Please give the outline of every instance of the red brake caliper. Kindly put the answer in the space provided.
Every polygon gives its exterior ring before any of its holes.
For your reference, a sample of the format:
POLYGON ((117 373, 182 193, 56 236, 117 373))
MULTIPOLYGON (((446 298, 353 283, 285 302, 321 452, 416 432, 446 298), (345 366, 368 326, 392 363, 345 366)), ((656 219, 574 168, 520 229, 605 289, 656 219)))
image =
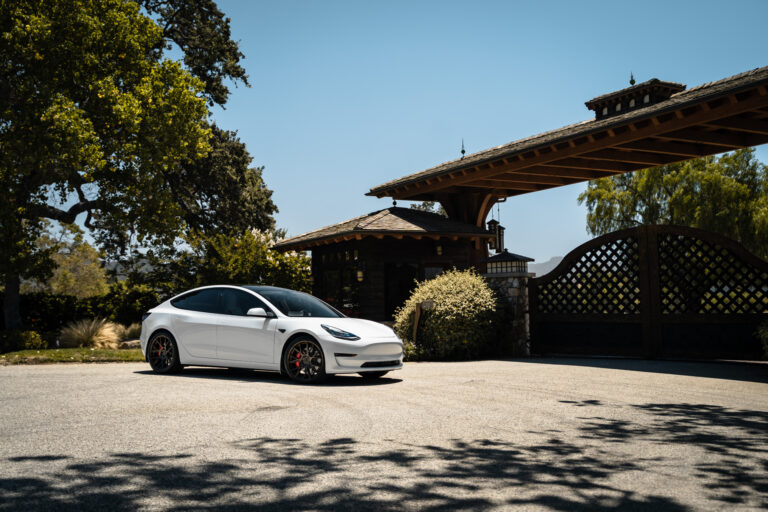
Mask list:
POLYGON ((296 357, 297 358, 296 365, 297 368, 300 367, 300 362, 297 360, 301 358, 301 353, 299 352, 297 352, 296 357))

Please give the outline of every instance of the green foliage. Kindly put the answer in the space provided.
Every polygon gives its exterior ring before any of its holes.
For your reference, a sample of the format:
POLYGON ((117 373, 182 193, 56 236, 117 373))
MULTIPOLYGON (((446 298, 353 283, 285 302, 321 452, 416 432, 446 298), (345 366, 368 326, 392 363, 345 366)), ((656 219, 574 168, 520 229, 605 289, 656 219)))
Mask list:
POLYGON ((175 198, 181 207, 186 225, 206 233, 222 233, 231 234, 254 228, 266 231, 274 229, 273 214, 278 211, 271 198, 272 193, 266 186, 262 177, 263 168, 250 168, 252 159, 248 153, 245 144, 238 139, 235 132, 225 131, 213 124, 210 142, 212 149, 205 157, 180 165, 175 173, 169 173, 166 178, 175 198))
POLYGON ((45 232, 37 239, 37 245, 43 249, 54 247, 56 251, 52 256, 52 260, 55 265, 51 276, 46 283, 36 279, 23 282, 21 288, 21 293, 47 292, 52 294, 71 295, 80 298, 103 295, 108 292, 108 285, 105 271, 100 260, 100 253, 84 240, 82 232, 76 224, 62 226, 58 233, 45 232))
POLYGON ((441 360, 460 360, 476 358, 489 353, 497 342, 496 322, 498 318, 497 311, 497 298, 484 279, 473 270, 452 270, 442 274, 435 278, 420 283, 406 302, 395 314, 395 331, 401 339, 409 345, 408 354, 412 359, 441 360), (428 300, 434 301, 434 310, 422 312, 416 341, 412 339, 416 305, 428 300))
POLYGON ((107 349, 118 349, 117 344, 119 340, 118 328, 115 323, 103 319, 97 318, 95 319, 85 319, 70 323, 63 327, 60 333, 59 338, 60 346, 65 348, 88 347, 107 349))
POLYGON ((47 344, 38 333, 34 331, 11 330, 0 331, 0 353, 12 352, 19 350, 34 350, 47 348, 47 344))
POLYGON ((243 55, 239 50, 238 44, 230 39, 230 20, 223 15, 212 0, 139 0, 139 2, 163 29, 163 44, 172 41, 182 52, 184 62, 188 70, 205 84, 205 93, 211 103, 225 104, 230 90, 223 84, 226 79, 238 80, 248 85, 247 76, 239 62, 243 55))
POLYGON ((596 236, 639 225, 668 224, 694 227, 718 233, 740 242, 757 255, 768 259, 768 168, 756 160, 753 149, 746 149, 716 157, 707 157, 591 181, 586 191, 579 196, 579 203, 586 203, 588 210, 587 223, 589 232, 596 236))
POLYGON ((99 317, 126 325, 140 321, 142 314, 165 299, 153 288, 143 284, 130 284, 125 281, 111 284, 109 292, 105 295, 81 299, 68 295, 53 295, 45 293, 26 294, 21 296, 21 304, 24 324, 32 327, 39 332, 45 333, 50 344, 54 341, 60 328, 67 323, 83 319, 99 317))
POLYGON ((444 217, 448 217, 447 213, 441 204, 434 201, 423 201, 419 203, 410 204, 411 209, 433 213, 435 213, 444 217))
MULTIPOLYGON (((183 215, 165 176, 174 173, 182 163, 202 158, 209 150, 210 129, 203 83, 175 62, 162 59, 163 35, 160 27, 140 12, 136 3, 119 0, 60 0, 26 1, 5 2, 0 12, 0 135, 0 185, 7 195, 0 205, 0 276, 9 281, 21 277, 46 278, 52 266, 51 253, 37 250, 35 243, 43 228, 43 218, 72 224, 80 213, 88 214, 84 224, 94 230, 105 248, 117 250, 132 238, 145 243, 171 243, 183 229, 183 215)), ((16 293, 13 286, 6 293, 16 293)))
POLYGON ((309 292, 310 259, 306 254, 292 252, 282 253, 271 249, 278 237, 274 233, 249 230, 237 235, 218 234, 209 236, 200 234, 187 239, 191 250, 179 254, 171 260, 156 262, 154 271, 146 275, 145 279, 157 286, 163 287, 165 294, 170 295, 193 287, 214 284, 263 284, 283 287, 309 292))

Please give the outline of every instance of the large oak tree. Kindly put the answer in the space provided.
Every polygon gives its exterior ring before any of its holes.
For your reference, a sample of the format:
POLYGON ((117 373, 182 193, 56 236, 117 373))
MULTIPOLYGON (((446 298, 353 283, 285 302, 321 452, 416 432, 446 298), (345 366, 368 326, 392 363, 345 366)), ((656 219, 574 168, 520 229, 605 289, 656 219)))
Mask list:
POLYGON ((246 227, 270 228, 275 207, 257 169, 249 168, 250 158, 236 135, 210 125, 208 104, 224 104, 228 94, 226 79, 246 80, 238 47, 229 37, 229 22, 211 1, 145 1, 142 6, 125 0, 6 0, 0 10, 0 148, 0 184, 6 197, 0 203, 0 275, 5 283, 4 312, 6 329, 20 325, 18 298, 20 277, 41 277, 51 271, 50 253, 38 250, 35 243, 46 219, 69 223, 81 218, 106 251, 119 252, 131 243, 159 247, 170 247, 185 231, 227 225, 236 230, 246 227), (183 64, 163 57, 173 45, 183 51, 183 64))

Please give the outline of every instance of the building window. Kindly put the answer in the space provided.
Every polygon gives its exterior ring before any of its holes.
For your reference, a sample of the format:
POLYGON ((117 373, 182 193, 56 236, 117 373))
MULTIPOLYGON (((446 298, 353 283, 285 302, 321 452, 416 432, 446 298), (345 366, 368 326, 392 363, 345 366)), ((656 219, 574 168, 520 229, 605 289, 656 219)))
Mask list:
POLYGON ((634 98, 630 100, 629 105, 630 108, 635 107, 635 100, 634 98))
POLYGON ((496 262, 490 262, 488 265, 488 274, 518 273, 527 273, 527 263, 523 261, 500 261, 496 262))
POLYGON ((646 104, 650 102, 650 95, 648 94, 646 94, 643 99, 643 102, 646 104))
POLYGON ((621 103, 617 103, 619 104, 616 104, 615 111, 618 112, 621 110, 621 103))

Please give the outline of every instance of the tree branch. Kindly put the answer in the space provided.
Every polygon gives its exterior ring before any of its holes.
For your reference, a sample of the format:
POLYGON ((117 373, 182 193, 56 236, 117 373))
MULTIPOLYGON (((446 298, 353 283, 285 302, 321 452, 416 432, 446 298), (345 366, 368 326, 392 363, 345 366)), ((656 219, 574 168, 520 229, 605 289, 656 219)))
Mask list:
POLYGON ((85 212, 89 212, 100 207, 103 201, 97 200, 86 200, 83 196, 79 202, 71 206, 67 211, 47 204, 42 204, 30 209, 27 218, 34 219, 41 217, 47 218, 69 224, 73 223, 79 214, 85 212))

